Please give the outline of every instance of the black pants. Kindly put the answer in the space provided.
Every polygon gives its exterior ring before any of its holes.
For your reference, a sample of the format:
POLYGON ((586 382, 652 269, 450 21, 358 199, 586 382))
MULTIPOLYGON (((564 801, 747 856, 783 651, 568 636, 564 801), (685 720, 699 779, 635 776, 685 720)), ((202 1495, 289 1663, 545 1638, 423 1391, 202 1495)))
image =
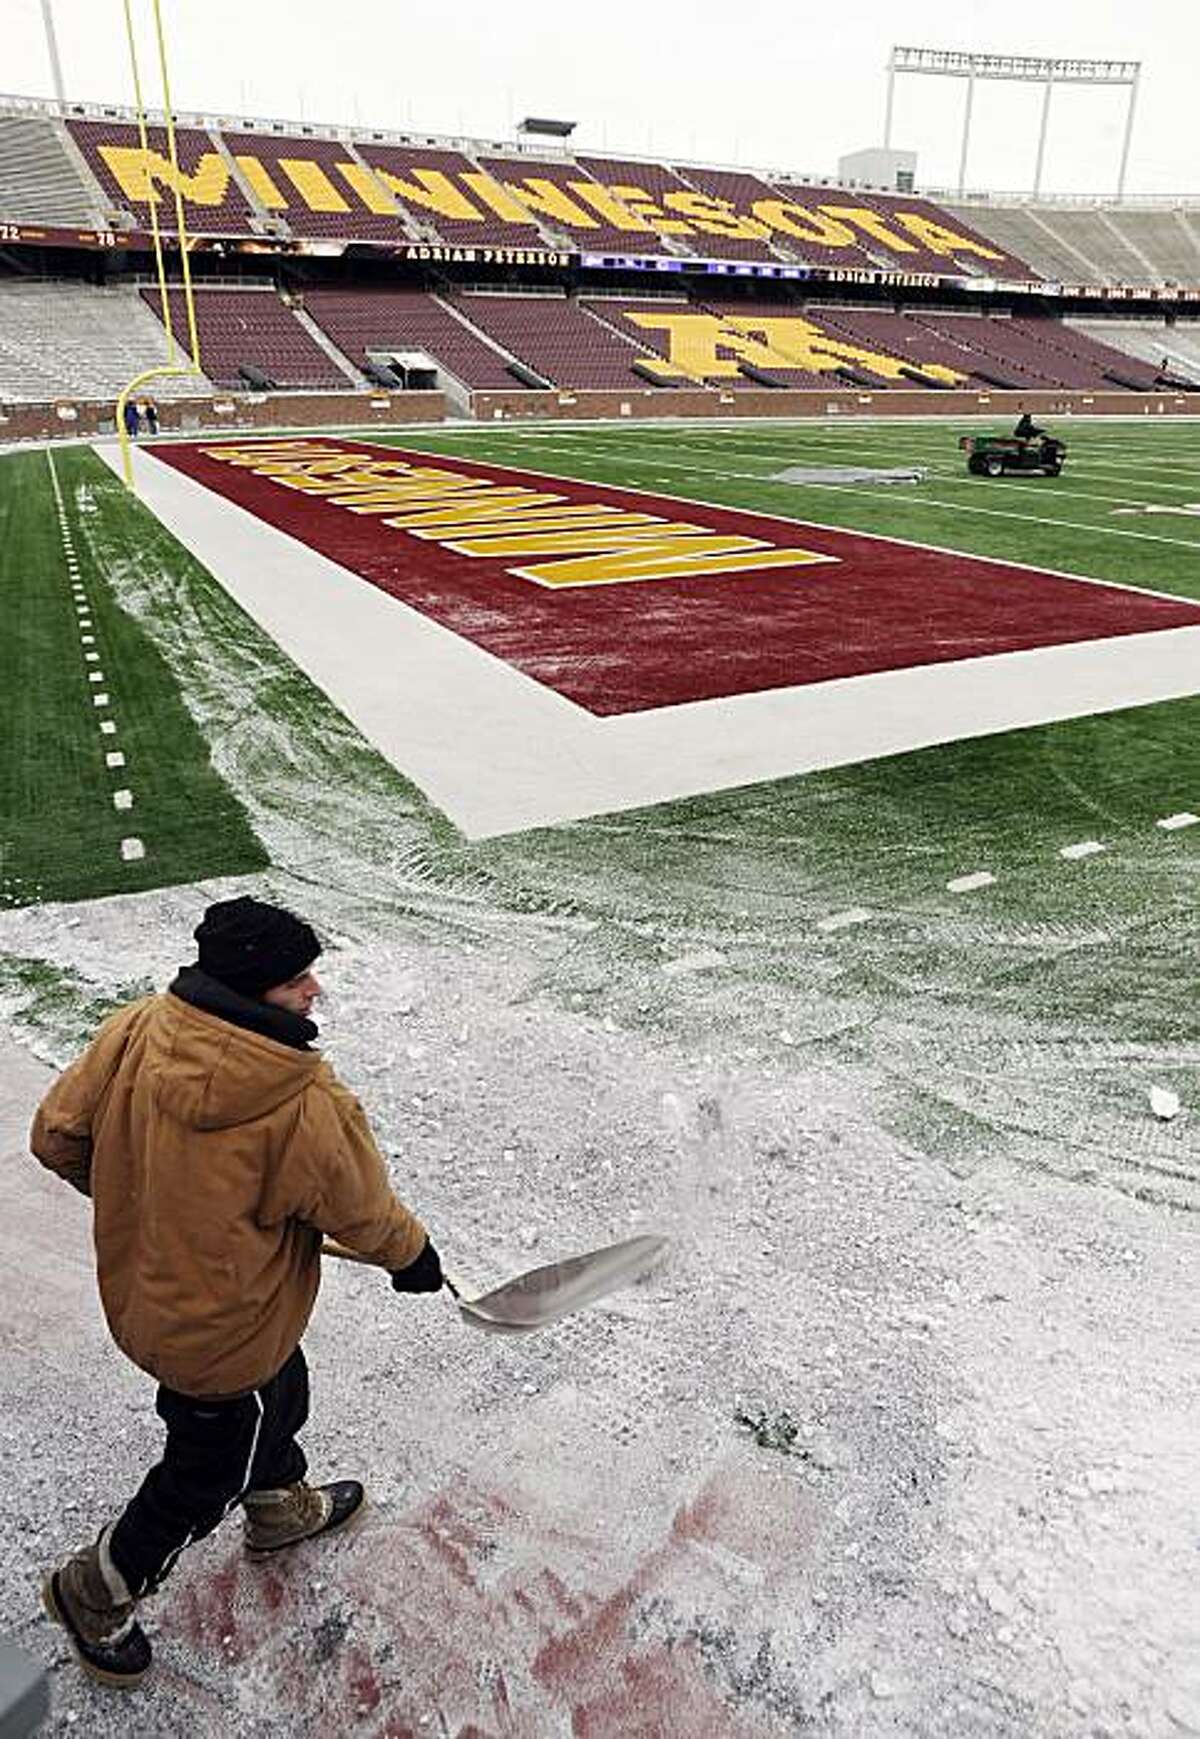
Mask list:
POLYGON ((280 1488, 303 1478, 308 1465, 296 1438, 308 1415, 309 1391, 307 1365, 299 1347, 273 1379, 248 1395, 225 1401, 197 1399, 160 1386, 155 1407, 168 1429, 163 1458, 150 1472, 116 1524, 108 1542, 112 1559, 135 1598, 152 1591, 164 1580, 184 1547, 212 1532, 248 1491, 280 1488))

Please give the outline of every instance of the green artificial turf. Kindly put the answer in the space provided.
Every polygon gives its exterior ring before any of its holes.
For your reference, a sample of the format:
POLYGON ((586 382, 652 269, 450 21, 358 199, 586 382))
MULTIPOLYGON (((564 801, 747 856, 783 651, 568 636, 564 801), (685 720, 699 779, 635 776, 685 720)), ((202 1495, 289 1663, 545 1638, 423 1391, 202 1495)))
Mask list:
POLYGON ((53 459, 91 622, 81 630, 57 515, 51 461, 45 452, 11 455, 0 462, 0 587, 6 631, 0 643, 0 684, 4 713, 0 767, 0 906, 77 899, 259 869, 267 860, 240 804, 212 767, 208 745, 183 704, 176 682, 152 640, 114 600, 109 574, 93 549, 92 528, 102 515, 117 527, 123 560, 151 565, 165 558, 161 529, 88 449, 61 450, 53 459), (130 861, 122 857, 122 840, 139 838, 146 855, 130 861), (133 792, 133 807, 119 811, 113 803, 117 790, 133 792), (122 753, 124 766, 110 768, 105 756, 122 753), (88 682, 91 668, 103 674, 102 685, 88 682), (117 727, 111 735, 99 730, 105 717, 117 727), (107 706, 92 705, 97 692, 109 695, 107 706), (95 646, 84 647, 80 633, 90 632, 95 646), (99 655, 89 666, 87 649, 99 655))
MULTIPOLYGON (((10 630, 5 646, 4 901, 64 898, 259 867, 267 857, 239 804, 298 891, 318 886, 342 922, 452 940, 500 934, 530 951, 522 996, 557 998, 574 1011, 691 1039, 735 1069, 771 1056, 850 1067, 894 1132, 966 1175, 997 1153, 1068 1175, 1095 1175, 1150 1200, 1200 1206, 1186 1123, 1146 1125, 1146 1081, 1185 1087, 1195 1063, 1194 971, 1198 827, 1166 832, 1156 823, 1177 811, 1200 812, 1200 696, 987 737, 486 841, 466 842, 370 745, 87 449, 55 454, 129 764, 121 779, 138 793, 133 815, 111 814, 111 777, 91 722, 44 453, 0 460, 0 564, 10 630), (122 864, 114 848, 134 830, 147 841, 145 862, 122 864), (968 895, 951 892, 948 881, 983 869, 996 881, 968 895), (1064 861, 1063 847, 1094 839, 1104 850, 1064 861), (664 969, 693 952, 710 963, 696 972, 664 969), (212 748, 234 795, 212 771, 212 748)), ((1200 434, 1187 423, 1067 425, 1072 456, 1061 480, 968 480, 951 426, 927 424, 403 431, 394 444, 815 520, 1200 597, 1200 523, 1190 513, 1146 514, 1142 508, 1200 502, 1200 434), (796 488, 769 482, 770 471, 799 463, 928 464, 930 480, 912 488, 796 488)), ((19 973, 6 994, 34 994, 19 973)))
POLYGON ((761 425, 498 430, 404 434, 394 443, 430 451, 476 455, 482 459, 873 533, 1200 598, 1200 512, 1145 513, 1145 507, 1181 509, 1200 501, 1200 425, 1047 422, 1068 440, 1068 464, 1061 478, 973 478, 956 446, 958 427, 930 423, 761 425), (916 485, 795 485, 771 481, 772 473, 794 466, 926 466, 930 477, 916 485))

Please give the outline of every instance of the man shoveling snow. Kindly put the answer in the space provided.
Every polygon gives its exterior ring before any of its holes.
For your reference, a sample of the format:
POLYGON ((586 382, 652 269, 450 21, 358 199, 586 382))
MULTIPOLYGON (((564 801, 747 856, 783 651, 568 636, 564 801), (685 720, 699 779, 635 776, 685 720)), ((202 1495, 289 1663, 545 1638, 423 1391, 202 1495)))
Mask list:
POLYGON ((109 1330, 129 1359, 158 1380, 157 1410, 168 1431, 163 1455, 119 1518, 45 1580, 42 1597, 88 1671, 111 1684, 134 1685, 151 1665, 151 1647, 135 1616, 137 1603, 160 1586, 185 1546, 213 1531, 235 1504, 243 1506, 246 1549, 258 1557, 343 1526, 362 1511, 366 1494, 356 1479, 312 1486, 297 1435, 308 1415, 308 1371, 300 1344, 318 1291, 323 1234, 391 1273, 397 1291, 437 1292, 444 1283, 439 1258, 420 1222, 395 1196, 361 1107, 312 1047, 318 1029, 308 1017, 320 987, 311 970, 321 946, 311 927, 281 908, 244 897, 210 906, 196 932, 199 961, 181 971, 167 992, 135 1002, 107 1020, 86 1052, 54 1084, 35 1116, 30 1145, 43 1164, 92 1198, 98 1279, 109 1330))

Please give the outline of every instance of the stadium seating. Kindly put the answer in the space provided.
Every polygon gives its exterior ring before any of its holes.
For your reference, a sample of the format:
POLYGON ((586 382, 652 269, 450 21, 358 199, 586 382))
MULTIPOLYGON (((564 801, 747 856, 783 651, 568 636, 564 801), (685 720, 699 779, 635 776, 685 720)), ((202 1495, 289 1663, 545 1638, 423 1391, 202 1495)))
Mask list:
POLYGON ((968 224, 998 247, 1009 250, 1027 260, 1034 271, 1048 280, 1075 283, 1091 281, 1097 277, 1098 267, 1059 240, 1043 220, 1040 212, 1023 205, 1006 206, 979 204, 963 205, 948 201, 945 209, 957 223, 968 224))
POLYGON ((481 294, 465 296, 458 305, 472 325, 541 377, 558 386, 583 389, 629 388, 640 384, 632 368, 644 351, 596 318, 576 300, 560 296, 508 296, 481 294))
POLYGON ((535 247, 548 245, 532 213, 521 212, 476 162, 457 151, 435 148, 398 146, 365 141, 358 145, 359 156, 373 168, 408 218, 413 235, 464 245, 535 247))
MULTIPOLYGON (((137 373, 168 361, 163 329, 131 287, 98 289, 72 282, 0 281, 0 402, 45 402, 62 398, 105 402, 112 399, 137 373)), ((163 379, 149 388, 157 399, 208 395, 212 389, 208 381, 163 379)))
POLYGON ((1020 388, 1062 388, 1085 391, 1110 390, 1136 386, 1148 390, 1153 386, 1155 371, 1136 361, 1063 326, 1059 321, 1043 318, 947 314, 937 315, 920 312, 910 316, 919 325, 974 354, 974 372, 983 379, 1020 388))
POLYGON ((572 161, 480 156, 479 165, 523 202, 531 203, 544 229, 552 235, 556 244, 605 251, 654 254, 662 251, 662 236, 639 228, 637 219, 630 215, 627 227, 608 213, 614 210, 623 216, 623 203, 572 161))
POLYGON ((1048 349, 1068 358, 1082 374, 1075 374, 1069 383, 1096 388, 1118 385, 1148 391, 1154 388, 1160 371, 1108 342, 1076 331, 1058 320, 1025 319, 1017 322, 1026 333, 1048 349))
POLYGON ((778 181, 774 184, 791 209, 788 215, 797 237, 787 237, 787 245, 811 264, 836 267, 851 266, 896 271, 1028 279, 1032 273, 1022 260, 989 240, 967 221, 951 221, 947 213, 916 197, 896 197, 864 191, 778 181), (956 232, 964 245, 955 248, 947 241, 938 252, 927 239, 949 228, 956 232), (843 245, 847 235, 855 241, 852 250, 843 245))
POLYGON ((1155 210, 1113 207, 1106 212, 1110 224, 1139 255, 1148 262, 1153 272, 1152 282, 1192 285, 1200 283, 1200 231, 1190 223, 1184 211, 1178 208, 1155 210))
POLYGON ((689 188, 676 172, 664 163, 582 155, 575 160, 587 174, 609 189, 645 228, 626 235, 617 251, 630 254, 666 252, 688 257, 704 252, 698 237, 684 233, 688 227, 681 215, 665 206, 665 196, 686 194, 689 188))
POLYGON ((307 137, 293 138, 224 130, 222 137, 260 206, 273 217, 282 218, 295 235, 399 241, 407 234, 395 200, 348 143, 307 137))
POLYGON ((78 165, 69 152, 57 122, 47 116, 33 115, 0 115, 0 220, 16 223, 58 226, 94 226, 105 207, 97 188, 88 185, 78 165))
MULTIPOLYGON (((145 231, 153 204, 164 232, 174 230, 176 185, 201 253, 271 236, 308 257, 304 295, 199 281, 196 300, 203 358, 212 382, 226 389, 251 382, 334 390, 365 384, 379 352, 420 351, 435 360, 454 405, 467 412, 467 393, 539 385, 597 391, 704 381, 720 389, 762 385, 816 387, 838 377, 876 390, 915 385, 1086 391, 1152 390, 1167 356, 1178 379, 1196 371, 1193 329, 1059 321, 1011 312, 967 313, 945 307, 872 303, 872 289, 845 289, 860 306, 823 302, 817 285, 761 286, 767 301, 721 300, 752 265, 827 269, 870 285, 886 272, 892 298, 926 295, 933 277, 997 281, 1200 285, 1200 207, 929 198, 733 169, 463 141, 406 143, 405 136, 274 123, 180 125, 174 170, 163 128, 150 128, 147 161, 135 126, 117 110, 74 109, 69 118, 0 103, 0 222, 145 231), (563 290, 541 270, 526 288, 485 289, 496 265, 520 272, 550 252, 659 256, 657 266, 728 260, 728 268, 704 279, 654 278, 673 293, 611 293, 563 290), (331 288, 315 257, 356 244, 400 251, 414 242, 423 269, 448 272, 439 288, 331 288), (453 268, 478 263, 490 269, 473 282, 453 268)), ((156 291, 99 293, 74 284, 34 290, 0 281, 0 390, 21 400, 77 391, 104 399, 162 351, 156 291), (92 331, 91 356, 76 352, 92 331)), ((182 330, 178 291, 171 306, 182 330)))
MULTIPOLYGON (((185 221, 195 235, 253 233, 252 213, 213 137, 197 128, 179 127, 175 129, 176 153, 181 172, 188 182, 185 221)), ((112 205, 115 214, 132 213, 138 228, 149 228, 149 206, 137 127, 128 124, 87 119, 67 122, 71 134, 112 205)), ((176 228, 173 192, 160 177, 156 163, 150 174, 158 198, 160 227, 171 232, 176 228)), ((150 127, 147 131, 149 149, 161 163, 163 173, 169 171, 169 147, 164 127, 150 127)))
POLYGON ((1000 204, 947 202, 946 211, 1000 245, 1019 251, 1039 274, 1053 282, 1101 284, 1200 284, 1200 224, 1195 224, 1195 213, 1180 207, 1109 206, 1083 209, 1045 203, 1000 204))
MULTIPOLYGON (((800 261, 811 265, 1021 277, 1029 272, 1011 253, 982 258, 979 239, 968 231, 952 241, 942 233, 953 223, 946 212, 920 199, 765 179, 745 171, 692 165, 680 167, 592 155, 533 155, 515 147, 419 144, 343 131, 334 137, 283 125, 269 130, 184 126, 176 131, 181 176, 172 176, 162 128, 150 129, 150 173, 163 229, 175 228, 173 185, 179 180, 188 226, 198 237, 270 232, 351 242, 426 241, 431 243, 710 257, 735 261, 800 261)), ((70 133, 96 177, 117 227, 147 227, 146 175, 135 129, 127 120, 73 117, 70 133)), ((0 138, 0 183, 4 172, 4 143, 0 138)))
POLYGON ((684 208, 695 223, 709 225, 694 242, 698 250, 725 258, 767 261, 799 258, 799 253, 787 244, 773 239, 767 226, 751 216, 755 202, 777 198, 774 190, 755 176, 738 171, 689 167, 676 170, 701 197, 700 201, 691 201, 684 208), (731 233, 731 227, 763 232, 757 235, 731 233), (723 205, 730 208, 728 215, 721 215, 718 208, 723 205), (715 201, 718 210, 709 212, 715 201))
MULTIPOLYGON (((970 345, 938 334, 917 322, 911 315, 885 310, 849 308, 821 304, 805 310, 805 315, 830 333, 841 336, 863 349, 881 352, 900 359, 908 366, 918 371, 935 364, 962 374, 970 384, 979 384, 973 378, 973 358, 970 345)), ((921 384, 906 380, 902 384, 921 384)))
POLYGON ((1169 326, 1162 320, 1073 319, 1063 322, 1066 328, 1111 347, 1120 355, 1122 368, 1132 357, 1148 363, 1157 371, 1164 368, 1168 377, 1200 382, 1200 322, 1178 322, 1169 326))
POLYGON ((1069 360, 1049 351, 1025 328, 1028 323, 1004 317, 945 314, 937 315, 920 312, 912 316, 917 324, 960 345, 973 357, 974 374, 997 385, 1021 388, 1086 387, 1098 384, 1097 373, 1076 368, 1069 360))
MULTIPOLYGON (((629 339, 643 350, 643 355, 666 360, 670 355, 669 338, 664 332, 639 325, 631 316, 642 314, 652 318, 672 314, 687 314, 695 311, 686 298, 670 299, 664 298, 640 300, 634 297, 618 299, 595 299, 584 297, 580 303, 597 319, 602 320, 616 333, 629 339)), ((721 379, 721 385, 737 387, 751 384, 743 378, 730 376, 721 379)), ((669 386, 673 382, 655 374, 654 383, 669 386)), ((633 375, 638 376, 637 357, 630 364, 633 375)))
MULTIPOLYGON (((211 380, 227 389, 246 384, 240 370, 247 364, 283 388, 321 388, 349 390, 350 381, 272 290, 200 288, 194 298, 202 362, 211 380)), ((171 317, 176 333, 186 333, 186 313, 181 289, 168 290, 171 317)), ((146 304, 158 315, 161 306, 158 288, 141 291, 146 304)))
POLYGON ((916 255, 893 256, 896 263, 907 260, 900 268, 926 272, 945 273, 948 268, 987 279, 1024 280, 1038 275, 1017 248, 1001 246, 982 234, 976 226, 965 220, 951 221, 946 210, 918 197, 861 192, 856 195, 884 218, 889 225, 917 247, 916 255), (944 251, 922 243, 921 223, 928 226, 931 234, 948 226, 976 248, 946 246, 944 251), (999 253, 999 258, 985 257, 990 253, 999 253))
POLYGON ((471 391, 511 388, 515 384, 502 355, 434 295, 416 290, 342 290, 314 289, 304 295, 304 308, 348 359, 360 366, 369 350, 421 350, 434 357, 443 369, 471 391))
POLYGON ((1152 281, 1157 275, 1155 269, 1131 247, 1109 221, 1102 210, 1080 210, 1062 209, 1041 214, 1043 221, 1059 239, 1091 262, 1094 266, 1093 281, 1120 283, 1152 281))

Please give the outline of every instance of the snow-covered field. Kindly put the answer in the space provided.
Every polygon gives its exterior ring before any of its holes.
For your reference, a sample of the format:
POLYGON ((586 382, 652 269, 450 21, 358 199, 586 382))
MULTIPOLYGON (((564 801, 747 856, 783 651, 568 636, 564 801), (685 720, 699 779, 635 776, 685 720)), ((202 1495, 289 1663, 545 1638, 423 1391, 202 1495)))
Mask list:
MULTIPOLYGON (((702 1043, 627 1028, 539 991, 539 962, 518 935, 452 946, 386 935, 343 937, 325 960, 327 1049, 372 1113, 401 1191, 426 1218, 447 1260, 475 1285, 648 1226, 672 1235, 669 1265, 642 1286, 564 1325, 518 1343, 472 1334, 445 1302, 397 1298, 375 1274, 331 1271, 310 1341, 316 1405, 308 1439, 315 1469, 364 1475, 376 1502, 360 1531, 264 1573, 241 1563, 235 1524, 189 1555, 150 1612, 161 1671, 126 1702, 87 1686, 35 1605, 37 1570, 89 1534, 132 1489, 155 1447, 152 1388, 107 1344, 90 1280, 85 1205, 23 1158, 23 1128, 49 1073, 18 1047, 4 1051, 5 1444, 11 1491, 0 1568, 11 1635, 54 1668, 55 1728, 97 1734, 486 1733, 1164 1735, 1200 1731, 1195 1217, 1013 1164, 1001 1143, 965 1176, 879 1128, 869 1073, 810 1063, 771 1033, 756 1047, 718 1024, 702 1043)), ((4 948, 68 968, 93 984, 165 979, 212 887, 3 915, 4 948)), ((693 998, 707 970, 686 964, 667 981, 693 998)), ((311 889, 305 909, 328 928, 336 898, 311 889)))

